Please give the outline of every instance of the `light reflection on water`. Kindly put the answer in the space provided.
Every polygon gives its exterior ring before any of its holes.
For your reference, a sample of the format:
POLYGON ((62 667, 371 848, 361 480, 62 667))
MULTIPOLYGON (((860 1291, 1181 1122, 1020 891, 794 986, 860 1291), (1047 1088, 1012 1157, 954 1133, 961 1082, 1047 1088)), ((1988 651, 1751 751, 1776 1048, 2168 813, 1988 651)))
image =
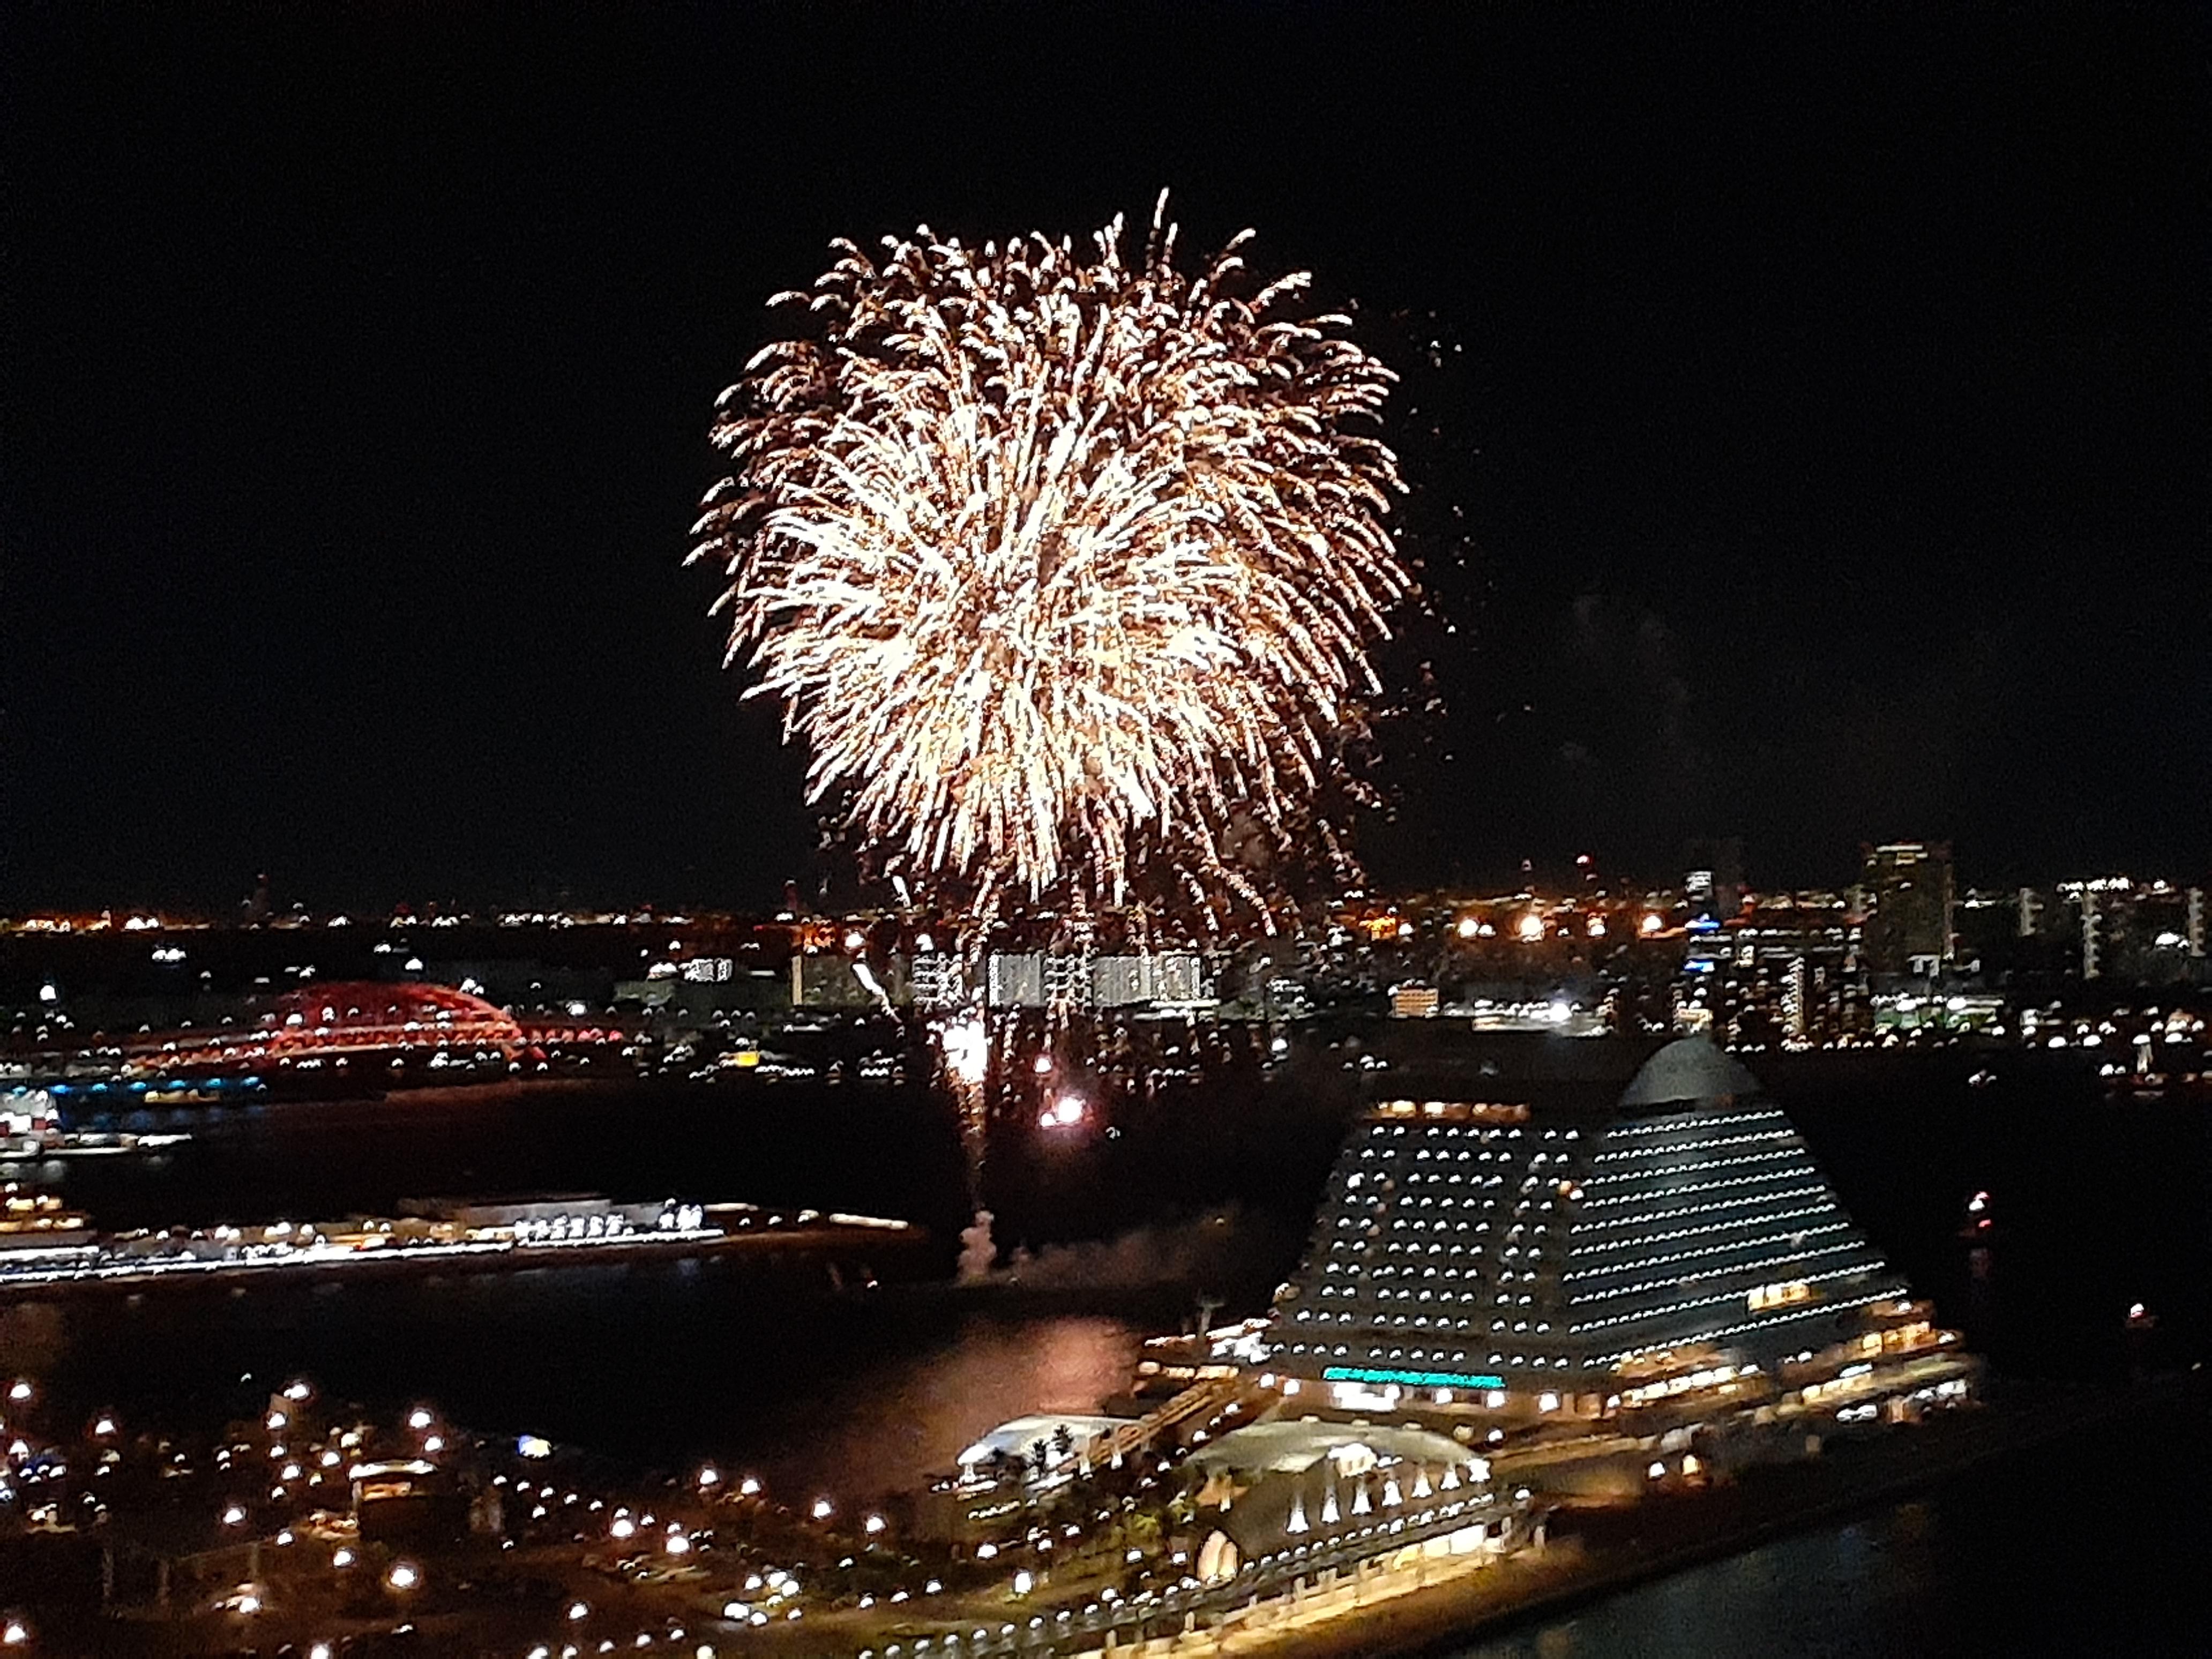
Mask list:
POLYGON ((1128 1384, 1142 1333, 1116 1318, 1091 1316, 965 1316, 943 1346, 860 1366, 817 1395, 792 1400, 764 1420, 757 1461, 772 1482, 814 1481, 842 1492, 873 1492, 914 1484, 951 1468, 959 1452, 997 1424, 1034 1412, 1088 1412, 1128 1384))
POLYGON ((241 1295, 209 1289, 0 1304, 0 1371, 34 1375, 70 1411, 122 1410, 128 1420, 208 1429, 258 1404, 275 1379, 307 1374, 331 1396, 385 1415, 421 1398, 488 1434, 530 1432, 640 1465, 675 1470, 701 1458, 763 1476, 785 1494, 825 1490, 858 1501, 951 1468, 958 1451, 1000 1422, 1035 1411, 1088 1411, 1128 1385, 1144 1330, 1132 1317, 1045 1310, 995 1294, 895 1287, 869 1296, 832 1295, 817 1267, 762 1267, 725 1261, 256 1288, 241 1295))

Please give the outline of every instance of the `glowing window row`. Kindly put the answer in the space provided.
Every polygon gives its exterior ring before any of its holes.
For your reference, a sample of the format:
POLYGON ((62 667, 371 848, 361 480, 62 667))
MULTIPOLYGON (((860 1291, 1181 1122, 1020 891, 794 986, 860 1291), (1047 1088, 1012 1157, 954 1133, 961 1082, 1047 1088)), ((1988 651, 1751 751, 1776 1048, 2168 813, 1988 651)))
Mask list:
POLYGON ((1630 1210, 1613 1217, 1600 1217, 1585 1212, 1577 1219, 1577 1226, 1638 1226, 1653 1218, 1683 1213, 1694 1213, 1772 1200, 1796 1194, 1794 1188, 1769 1191, 1742 1191, 1815 1173, 1808 1170, 1784 1168, 1728 1177, 1723 1180, 1638 1194, 1621 1194, 1589 1200, 1593 1208, 1667 1203, 1693 1194, 1740 1190, 1741 1196, 1709 1200, 1703 1205, 1672 1209, 1630 1210))
MULTIPOLYGON (((1675 1175, 1790 1160, 1804 1161, 1805 1156, 1802 1147, 1791 1147, 1774 1152, 1747 1154, 1728 1158, 1702 1161, 1664 1170, 1607 1178, 1609 1185, 1613 1182, 1649 1182, 1675 1175)), ((1650 1194, 1615 1194, 1587 1199, 1585 1202, 1592 1204, 1627 1201, 1632 1199, 1655 1195, 1650 1194)), ((1666 1196, 1707 1189, 1703 1185, 1666 1188, 1666 1196)))
MULTIPOLYGON (((1523 1158, 1512 1151, 1476 1152, 1463 1150, 1457 1152, 1438 1152, 1433 1154, 1425 1150, 1417 1155, 1415 1162, 1434 1161, 1439 1164, 1474 1163, 1524 1164, 1530 1166, 1551 1164, 1564 1164, 1571 1160, 1565 1151, 1555 1152, 1536 1152, 1523 1158)), ((1407 1172, 1407 1179, 1416 1182, 1451 1178, 1450 1175, 1433 1170, 1425 1170, 1416 1169, 1407 1172)))
POLYGON ((1795 1134, 1794 1127, 1776 1117, 1753 1121, 1735 1120, 1704 1123, 1678 1140, 1624 1147, 1605 1146, 1594 1153, 1591 1162, 1594 1168, 1716 1146, 1762 1139, 1773 1139, 1795 1134), (1753 1124, 1760 1121, 1778 1123, 1778 1127, 1756 1128, 1753 1124))
MULTIPOLYGON (((1815 1204, 1792 1210, 1758 1215, 1619 1243, 1605 1247, 1614 1249, 1632 1248, 1809 1216, 1834 1214, 1833 1206, 1815 1204)), ((1563 1282, 1579 1280, 1620 1272, 1631 1271, 1728 1249, 1775 1243, 1791 1235, 1778 1234, 1766 1238, 1738 1240, 1698 1249, 1574 1269, 1562 1275, 1563 1282)), ((1808 1237, 1832 1231, 1850 1224, 1840 1220, 1802 1231, 1808 1237)))
MULTIPOLYGON (((1824 1184, 1816 1182, 1771 1193, 1753 1194, 1739 1199, 1660 1209, 1637 1214, 1602 1218, 1585 1216, 1576 1223, 1574 1236, 1578 1241, 1596 1231, 1643 1226, 1656 1222, 1722 1209, 1827 1194, 1824 1184)), ((1754 1181, 1776 1179, 1774 1175, 1754 1177, 1754 1181)))
POLYGON ((1766 1121, 1781 1118, 1784 1115, 1771 1107, 1741 1113, 1699 1112, 1676 1114, 1613 1127, 1607 1132, 1605 1145, 1619 1139, 1655 1134, 1680 1133, 1686 1126, 1697 1123, 1766 1121))
MULTIPOLYGON (((1844 1300, 1829 1300, 1802 1305, 1787 1313, 1717 1327, 1687 1338, 1671 1338, 1665 1343, 1650 1345, 1586 1360, 1588 1365, 1609 1365, 1689 1341, 1704 1341, 1781 1325, 1823 1313, 1832 1315, 1841 1310, 1859 1307, 1909 1294, 1909 1289, 1902 1284, 1844 1300)), ((1857 1269, 1848 1269, 1815 1276, 1820 1279, 1838 1278, 1857 1269)))
MULTIPOLYGON (((1488 1264, 1461 1267, 1440 1267, 1433 1263, 1416 1265, 1413 1263, 1350 1266, 1336 1261, 1326 1265, 1325 1274, 1348 1274, 1376 1284, 1401 1278, 1407 1279, 1464 1280, 1473 1285, 1491 1277, 1494 1268, 1488 1264)), ((1517 1250, 1510 1253, 1514 1263, 1540 1260, 1540 1252, 1532 1248, 1524 1258, 1517 1250)), ((1520 1269, 1505 1266, 1498 1270, 1508 1279, 1520 1269)), ((1532 1270, 1524 1275, 1532 1279, 1535 1276, 1532 1270)), ((1323 1278, 1325 1286, 1334 1282, 1323 1278)))
POLYGON ((1675 1164, 1650 1164, 1635 1168, 1619 1168, 1596 1172, 1583 1185, 1612 1188, 1624 1182, 1644 1182, 1681 1170, 1698 1170, 1715 1164, 1730 1164, 1735 1160, 1707 1156, 1726 1146, 1741 1146, 1781 1141, 1794 1151, 1802 1151, 1802 1142, 1790 1131, 1782 1127, 1763 1134, 1731 1134, 1723 1141, 1707 1141, 1702 1146, 1654 1146, 1652 1155, 1682 1159, 1675 1164))
MULTIPOLYGON (((1319 1297, 1358 1300, 1363 1297, 1375 1304, 1395 1302, 1457 1302, 1473 1305, 1484 1288, 1476 1283, 1440 1290, 1435 1287, 1419 1290, 1322 1285, 1316 1292, 1319 1297)), ((1500 1292, 1494 1300, 1500 1302, 1507 1300, 1510 1292, 1500 1292)), ((1532 1283, 1536 1276, 1532 1273, 1522 1277, 1532 1283)), ((1525 1304, 1528 1298, 1524 1294, 1521 1299, 1525 1304)))
MULTIPOLYGON (((1370 1359, 1413 1359, 1462 1364, 1471 1363, 1465 1350, 1410 1350, 1372 1345, 1366 1347, 1364 1357, 1370 1359)), ((1488 1364, 1565 1369, 1570 1363, 1566 1358, 1552 1355, 1492 1352, 1486 1358, 1488 1364)), ((1350 1345, 1300 1344, 1275 1350, 1296 1355, 1310 1354, 1316 1358, 1351 1358, 1350 1345)))
MULTIPOLYGON (((1686 1298, 1654 1309, 1626 1313, 1595 1321, 1578 1322, 1570 1328, 1576 1334, 1633 1322, 1646 1322, 1690 1309, 1742 1301, 1744 1291, 1735 1291, 1698 1297, 1686 1298)), ((1810 1284, 1874 1271, 1881 1265, 1879 1261, 1861 1262, 1821 1273, 1796 1274, 1810 1284)), ((1796 1261, 1799 1257, 1776 1258, 1778 1261, 1796 1261)), ((1670 1340, 1689 1340, 1687 1337, 1670 1340)), ((1838 1304, 1825 1304, 1817 1305, 1833 1306, 1838 1304)), ((1769 1264, 1749 1264, 1762 1267, 1769 1264)))
MULTIPOLYGON (((1487 1161, 1494 1158, 1501 1161, 1509 1161, 1516 1156, 1513 1152, 1505 1151, 1477 1152, 1465 1148, 1455 1151, 1425 1147, 1414 1153, 1413 1162, 1464 1162, 1471 1160, 1487 1161)), ((1564 1162, 1568 1156, 1564 1151, 1553 1152, 1538 1151, 1529 1154, 1528 1162, 1541 1163, 1557 1159, 1564 1162)))
MULTIPOLYGON (((1620 1264, 1601 1271, 1607 1273, 1629 1272, 1787 1243, 1796 1245, 1799 1240, 1850 1229, 1850 1223, 1838 1222, 1817 1228, 1731 1242, 1724 1244, 1620 1264)), ((1577 1304, 1601 1303, 1680 1283, 1683 1275, 1675 1275, 1618 1288, 1593 1290, 1573 1296, 1570 1300, 1577 1304)), ((1782 1260, 1808 1260, 1856 1245, 1854 1239, 1843 1245, 1825 1246, 1808 1251, 1801 1251, 1782 1260)), ((1723 1263, 1695 1276, 1710 1276, 1712 1273, 1737 1271, 1755 1264, 1723 1263)))

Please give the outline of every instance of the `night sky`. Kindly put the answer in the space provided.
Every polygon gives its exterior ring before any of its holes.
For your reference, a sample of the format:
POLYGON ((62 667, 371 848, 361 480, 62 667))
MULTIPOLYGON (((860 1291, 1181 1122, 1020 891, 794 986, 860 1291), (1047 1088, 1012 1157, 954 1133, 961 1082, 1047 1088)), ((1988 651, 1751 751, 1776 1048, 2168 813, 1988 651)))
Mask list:
POLYGON ((1361 842, 1388 883, 1501 882, 1593 852, 1605 868, 1671 880, 1690 836, 1741 836, 1753 882, 1844 881, 1861 839, 1950 837, 1966 881, 2212 872, 2212 556, 2208 556, 2208 33, 2198 9, 1625 8, 1623 15, 1253 3, 1110 15, 1093 7, 856 9, 8 8, 0 27, 4 163, 0 481, 0 903, 234 903, 266 870, 280 902, 769 902, 813 858, 797 761, 720 662, 712 574, 680 564, 696 496, 720 472, 704 435, 711 400, 767 334, 766 296, 812 279, 833 234, 1084 231, 1171 186, 1190 243, 1256 226, 1263 269, 1310 268, 1407 381, 1394 418, 1410 483, 1404 545, 1425 567, 1436 613, 1407 647, 1434 674, 1383 735, 1396 811, 1361 842))

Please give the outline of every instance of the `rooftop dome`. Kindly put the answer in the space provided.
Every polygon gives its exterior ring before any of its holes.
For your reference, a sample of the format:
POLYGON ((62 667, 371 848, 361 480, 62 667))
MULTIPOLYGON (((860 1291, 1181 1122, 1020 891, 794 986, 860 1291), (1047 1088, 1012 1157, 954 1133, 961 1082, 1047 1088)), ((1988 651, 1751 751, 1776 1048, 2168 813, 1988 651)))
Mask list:
POLYGON ((1757 1078, 1739 1062, 1721 1052, 1705 1036, 1681 1038, 1660 1048, 1640 1068, 1620 1098, 1622 1107, 1640 1107, 1755 1097, 1762 1091, 1757 1078))

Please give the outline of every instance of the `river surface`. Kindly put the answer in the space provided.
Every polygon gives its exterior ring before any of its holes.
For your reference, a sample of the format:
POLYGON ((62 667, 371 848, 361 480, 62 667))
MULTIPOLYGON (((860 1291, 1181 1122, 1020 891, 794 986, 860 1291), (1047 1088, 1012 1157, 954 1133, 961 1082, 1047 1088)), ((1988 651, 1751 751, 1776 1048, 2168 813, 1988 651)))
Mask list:
MULTIPOLYGON (((941 1469, 984 1430, 1032 1409, 1088 1409, 1126 1383, 1142 1334, 1180 1324, 1200 1289, 1252 1312, 1294 1261, 1327 1165, 1328 1136, 1259 1148, 1254 1125, 1212 1123, 1162 1135, 1158 1170, 1064 1168, 1055 1179, 1118 1194, 1117 1237, 1088 1245, 1038 1235, 1027 1283, 959 1290, 938 1282, 834 1283, 818 1261, 744 1258, 0 1302, 0 1374, 36 1374, 59 1402, 142 1422, 203 1423, 257 1407, 270 1388, 298 1373, 382 1416, 422 1400, 484 1431, 538 1434, 638 1467, 676 1472, 702 1460, 761 1475, 782 1496, 860 1502, 941 1469), (1212 1164, 1188 1152, 1194 1143, 1225 1149, 1212 1164)), ((2185 1444, 2078 1448, 1976 1471, 1924 1498, 1767 1545, 1457 1650, 1454 1659, 1991 1653, 2209 1652, 2204 1518, 2212 1479, 2201 1431, 2185 1444)), ((114 1227, 386 1211, 407 1194, 583 1190, 849 1207, 956 1225, 964 1200, 956 1142, 919 1103, 793 1096, 751 1101, 617 1089, 398 1096, 389 1102, 283 1109, 211 1125, 167 1161, 29 1170, 114 1227)), ((1785 1099, 1868 1230, 2002 1368, 2081 1381, 2122 1380, 2130 1365, 2201 1358, 2212 1225, 2202 1109, 2128 1113, 2071 1097, 1995 1098, 1785 1099), (1998 1194, 1999 1239, 1978 1261, 1956 1237, 1960 1195, 1981 1185, 1998 1194), (2116 1313, 2139 1297, 2166 1316, 2153 1349, 2129 1350, 2116 1313)))

